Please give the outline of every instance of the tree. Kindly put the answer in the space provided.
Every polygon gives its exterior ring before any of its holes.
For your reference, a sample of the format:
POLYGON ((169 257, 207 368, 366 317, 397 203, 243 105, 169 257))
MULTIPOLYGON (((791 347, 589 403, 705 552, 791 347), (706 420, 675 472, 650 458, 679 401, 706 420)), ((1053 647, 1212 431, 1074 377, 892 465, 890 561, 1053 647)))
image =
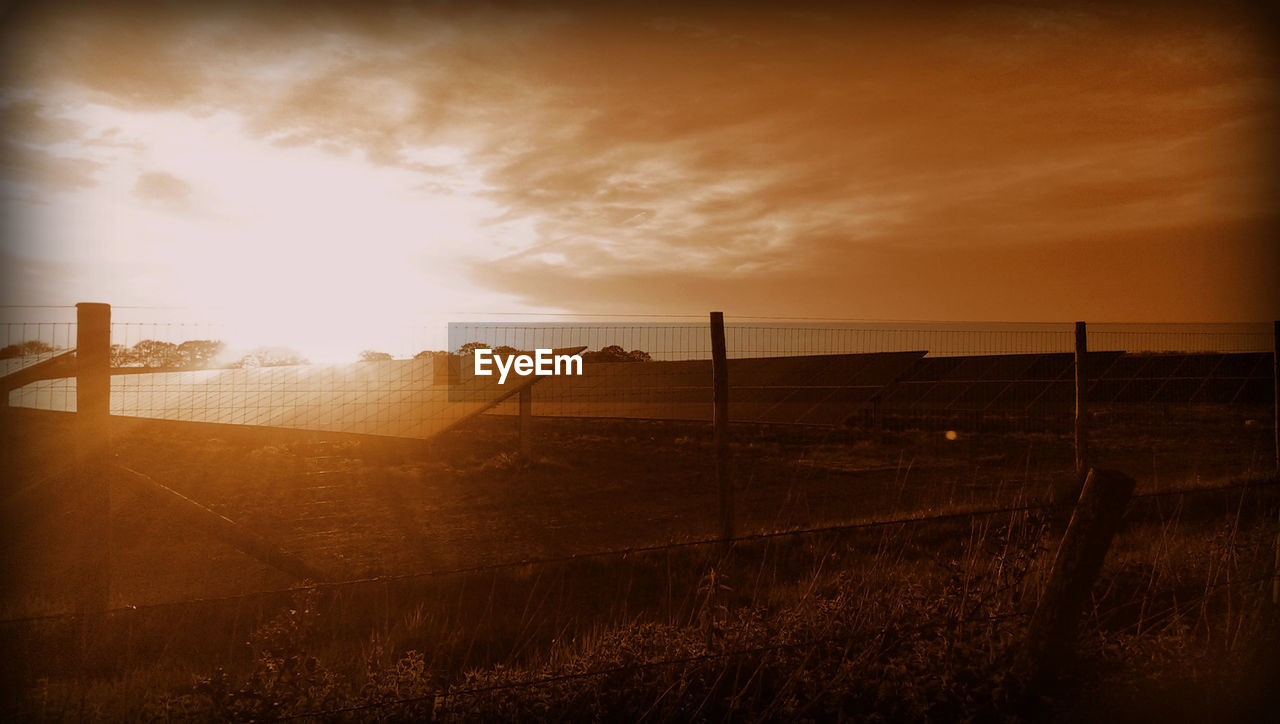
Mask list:
POLYGON ((179 365, 185 368, 206 368, 212 366, 216 359, 225 349, 225 343, 215 340, 187 340, 178 345, 177 354, 179 365))
POLYGON ((118 344, 110 345, 110 366, 115 367, 132 367, 198 369, 211 367, 225 348, 225 343, 217 340, 188 340, 178 344, 154 340, 142 340, 131 348, 118 344))
POLYGON ((181 360, 178 350, 178 344, 149 339, 138 342, 130 351, 134 366, 140 366, 149 368, 176 367, 181 366, 181 360))
POLYGON ((479 342, 469 342, 460 347, 458 353, 464 355, 473 352, 478 349, 490 349, 494 355, 505 356, 525 353, 525 351, 506 345, 501 345, 496 348, 487 343, 479 342))
POLYGON ((360 353, 359 361, 363 362, 384 361, 389 361, 393 359, 392 355, 388 353, 366 349, 360 353))
POLYGON ((135 366, 133 356, 131 351, 127 346, 120 344, 112 344, 110 347, 109 366, 114 367, 124 367, 135 366))
POLYGON ((6 346, 0 349, 0 359, 5 359, 46 353, 55 351, 55 348, 51 345, 39 340, 28 340, 23 342, 6 346))
POLYGON ((441 356, 448 356, 449 352, 438 350, 423 350, 414 355, 413 359, 433 358, 441 356))
POLYGON ((652 362, 653 360, 649 353, 645 351, 637 349, 633 349, 628 354, 630 361, 639 362, 652 362))
POLYGON ((310 364, 308 360, 295 350, 284 347, 258 347, 251 351, 240 359, 236 366, 245 368, 296 365, 310 364))
POLYGON ((622 347, 615 345, 609 345, 597 351, 590 351, 582 354, 583 362, 649 362, 653 360, 647 352, 638 349, 628 352, 622 347))

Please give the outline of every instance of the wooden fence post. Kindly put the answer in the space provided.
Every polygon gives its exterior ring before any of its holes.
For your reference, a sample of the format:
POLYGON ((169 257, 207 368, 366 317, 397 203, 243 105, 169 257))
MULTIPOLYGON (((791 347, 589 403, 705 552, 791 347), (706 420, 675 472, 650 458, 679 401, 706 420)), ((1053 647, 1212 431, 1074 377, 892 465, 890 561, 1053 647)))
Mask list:
POLYGON ((1113 538, 1120 528, 1125 509, 1134 489, 1135 481, 1122 473, 1106 470, 1090 470, 1066 531, 1059 545, 1045 590, 1035 610, 1022 654, 1022 671, 1027 674, 1031 693, 1036 693, 1053 679, 1070 652, 1076 633, 1080 616, 1113 538))
POLYGON ((110 305, 98 303, 78 303, 77 308, 75 449, 75 463, 78 492, 84 512, 80 532, 80 588, 77 604, 78 613, 90 613, 108 609, 111 576, 110 565, 110 549, 109 492, 107 470, 110 463, 109 423, 110 405, 110 305))
POLYGON ((733 486, 730 469, 729 438, 729 423, 727 358, 723 312, 710 312, 712 347, 714 401, 713 420, 714 424, 715 472, 720 498, 720 535, 723 541, 734 537, 734 513, 733 486))
POLYGON ((1085 369, 1087 353, 1087 341, 1086 322, 1078 321, 1075 325, 1075 355, 1074 359, 1075 375, 1075 417, 1074 426, 1075 448, 1075 466, 1079 484, 1082 484, 1088 467, 1088 420, 1087 391, 1088 381, 1085 369))
MULTIPOLYGON (((1280 321, 1273 321, 1273 431, 1275 439, 1275 472, 1280 477, 1280 321)), ((1280 607, 1280 532, 1278 530, 1274 547, 1274 563, 1272 589, 1272 603, 1280 607)))
POLYGON ((532 386, 527 386, 519 392, 519 453, 522 460, 527 463, 532 461, 532 386))

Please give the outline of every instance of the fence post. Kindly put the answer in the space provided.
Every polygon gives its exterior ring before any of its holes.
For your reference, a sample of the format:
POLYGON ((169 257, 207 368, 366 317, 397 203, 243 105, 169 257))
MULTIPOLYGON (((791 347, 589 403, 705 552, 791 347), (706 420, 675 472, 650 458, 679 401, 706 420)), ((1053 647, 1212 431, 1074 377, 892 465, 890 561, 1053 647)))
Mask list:
MULTIPOLYGON (((1275 472, 1280 477, 1280 321, 1273 321, 1273 431, 1275 439, 1275 472)), ((1272 589, 1272 603, 1280 607, 1280 532, 1278 530, 1274 547, 1274 563, 1272 589)))
POLYGON ((1051 681, 1068 655, 1078 627, 1078 621, 1114 536, 1119 530, 1125 509, 1134 489, 1135 481, 1123 473, 1107 470, 1090 470, 1066 531, 1059 545, 1045 590, 1035 610, 1022 653, 1022 669, 1028 675, 1029 691, 1034 694, 1051 681))
POLYGON ((727 358, 723 312, 710 312, 712 348, 714 403, 713 420, 714 424, 715 472, 720 498, 720 535, 723 540, 733 539, 734 533, 734 518, 733 487, 730 470, 729 441, 729 423, 727 358))
POLYGON ((1088 419, 1087 391, 1088 381, 1085 369, 1087 353, 1087 341, 1086 322, 1078 321, 1075 325, 1075 355, 1074 359, 1075 377, 1075 417, 1074 426, 1075 448, 1075 466, 1079 485, 1082 484, 1088 467, 1088 419))
POLYGON ((519 455, 524 462, 531 462, 532 458, 532 386, 527 386, 519 392, 519 455))
POLYGON ((99 303, 78 303, 77 308, 75 449, 75 469, 83 513, 80 534, 80 591, 76 608, 80 614, 108 609, 111 574, 110 554, 109 491, 106 472, 110 462, 109 424, 110 398, 110 305, 99 303))

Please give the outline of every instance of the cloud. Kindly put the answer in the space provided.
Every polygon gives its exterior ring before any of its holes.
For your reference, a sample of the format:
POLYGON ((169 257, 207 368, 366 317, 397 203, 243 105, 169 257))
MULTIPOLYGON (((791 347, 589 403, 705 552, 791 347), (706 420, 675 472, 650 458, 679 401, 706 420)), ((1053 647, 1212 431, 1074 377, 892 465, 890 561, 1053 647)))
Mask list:
MULTIPOLYGON (((806 274, 838 289, 828 270, 876 263, 914 285, 908 258, 931 270, 933 261, 958 254, 1028 265, 1067 243, 1140 245, 1180 229, 1198 229, 1235 248, 1257 250, 1239 228, 1269 223, 1278 130, 1273 56, 1239 8, 1078 3, 1067 9, 1034 3, 939 6, 927 13, 873 8, 747 8, 742 12, 637 3, 610 10, 567 3, 524 11, 446 6, 323 6, 303 20, 275 8, 192 9, 175 4, 127 12, 99 9, 53 14, 30 9, 11 48, 14 86, 38 94, 59 93, 138 112, 177 108, 193 115, 236 114, 249 138, 280 148, 311 148, 420 176, 423 194, 462 189, 496 204, 495 223, 520 224, 531 238, 484 246, 459 263, 474 284, 518 293, 531 303, 551 304, 568 289, 610 289, 644 305, 644 283, 677 277, 737 295, 755 284, 809 294, 806 274)), ((192 189, 175 176, 147 170, 135 186, 139 197, 184 204, 192 189)), ((1021 273, 1039 281, 1057 277, 1054 269, 1026 266, 1021 273)), ((82 161, 79 179, 92 179, 92 161, 82 161)), ((65 124, 51 134, 76 135, 65 124)), ((970 275, 975 296, 985 288, 970 275)))
POLYGON ((52 115, 43 104, 27 99, 9 99, 0 106, 0 129, 4 129, 4 140, 0 142, 0 177, 4 182, 6 195, 29 193, 20 191, 16 187, 23 186, 45 192, 66 192, 96 186, 95 172, 100 168, 100 164, 90 159, 71 156, 49 149, 82 136, 85 126, 77 121, 52 115))
POLYGON ((44 104, 28 99, 14 99, 0 106, 0 125, 10 137, 20 139, 25 143, 43 146, 47 146, 80 138, 86 129, 85 124, 71 119, 51 116, 49 110, 44 104))
POLYGON ((475 273, 531 302, 547 300, 549 288, 557 290, 554 298, 566 307, 601 314, 635 314, 637 300, 644 300, 646 312, 680 314, 725 308, 733 316, 1030 321, 1230 321, 1266 319, 1280 304, 1273 271, 1280 263, 1280 251, 1274 243, 1274 223, 1241 223, 1190 227, 1156 226, 1106 238, 991 247, 979 255, 961 245, 907 248, 851 244, 839 237, 805 239, 803 244, 825 263, 777 269, 758 275, 720 275, 711 281, 699 271, 670 270, 658 275, 617 269, 605 275, 581 276, 556 264, 532 263, 516 268, 498 262, 480 267, 475 273), (1241 241, 1228 245, 1219 243, 1224 234, 1241 241))
POLYGON ((149 172, 139 175, 134 190, 135 194, 145 200, 160 202, 172 206, 184 206, 189 203, 192 189, 188 183, 177 177, 165 172, 149 172))
MULTIPOLYGON (((102 165, 90 159, 61 156, 45 150, 7 140, 0 144, 0 174, 5 195, 9 196, 20 193, 16 187, 26 186, 47 192, 69 192, 96 186, 95 173, 102 165)), ((39 195, 31 197, 39 202, 39 195)))

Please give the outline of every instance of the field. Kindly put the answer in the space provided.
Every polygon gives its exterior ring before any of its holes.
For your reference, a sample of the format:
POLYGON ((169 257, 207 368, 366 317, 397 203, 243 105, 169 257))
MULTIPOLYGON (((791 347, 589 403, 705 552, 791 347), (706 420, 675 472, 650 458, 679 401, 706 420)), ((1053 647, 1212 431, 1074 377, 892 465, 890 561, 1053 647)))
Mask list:
POLYGON ((7 2, 0 79, 0 192, 5 242, 0 257, 0 722, 457 722, 1280 723, 1280 308, 1275 159, 1280 129, 1275 3, 950 2, 930 4, 621 2, 211 2, 7 2))
MULTIPOLYGON (((887 420, 875 428, 736 425, 732 445, 738 540, 729 552, 714 543, 718 513, 708 424, 538 418, 533 461, 517 459, 515 419, 485 415, 427 442, 153 422, 124 422, 114 431, 113 455, 123 469, 111 478, 111 607, 86 644, 78 619, 53 616, 75 608, 78 510, 72 477, 56 473, 71 444, 68 416, 10 409, 5 442, 8 489, 4 618, 36 620, 4 625, 17 711, 28 717, 264 718, 356 707, 349 718, 439 716, 582 718, 600 704, 626 718, 826 718, 837 712, 930 720, 1028 711, 1008 667, 1069 510, 1040 506, 1073 499, 1076 484, 1070 436, 984 422, 982 428, 887 420), (158 482, 253 532, 337 582, 297 591, 297 580, 196 527, 147 481, 158 482)), ((1265 602, 1276 516, 1269 429, 1256 415, 1184 409, 1173 415, 1099 410, 1093 444, 1097 465, 1124 471, 1139 480, 1128 527, 1115 544, 1081 637, 1081 660, 1050 707, 1074 717, 1092 710, 1116 718, 1141 699, 1154 707, 1161 686, 1180 689, 1185 713, 1228 704, 1243 715, 1258 705, 1249 672, 1271 664, 1252 660, 1271 631, 1265 602), (1176 495, 1173 490, 1226 486, 1222 490, 1176 495)))

